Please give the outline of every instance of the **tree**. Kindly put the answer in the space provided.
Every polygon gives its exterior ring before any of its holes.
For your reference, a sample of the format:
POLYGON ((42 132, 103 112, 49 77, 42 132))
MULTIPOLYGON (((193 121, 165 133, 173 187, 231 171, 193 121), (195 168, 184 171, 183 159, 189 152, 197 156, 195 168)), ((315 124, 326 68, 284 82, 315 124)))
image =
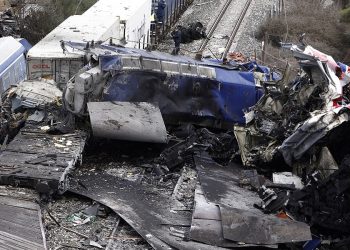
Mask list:
POLYGON ((18 16, 18 20, 20 32, 21 37, 26 38, 30 43, 34 44, 41 40, 45 36, 62 22, 69 16, 82 13, 92 6, 98 0, 50 0, 45 2, 45 4, 41 4, 38 8, 33 8, 28 11, 24 16, 18 16))
POLYGON ((66 18, 72 15, 78 15, 83 13, 95 3, 98 1, 96 0, 52 0, 53 4, 59 9, 61 9, 64 16, 66 18))

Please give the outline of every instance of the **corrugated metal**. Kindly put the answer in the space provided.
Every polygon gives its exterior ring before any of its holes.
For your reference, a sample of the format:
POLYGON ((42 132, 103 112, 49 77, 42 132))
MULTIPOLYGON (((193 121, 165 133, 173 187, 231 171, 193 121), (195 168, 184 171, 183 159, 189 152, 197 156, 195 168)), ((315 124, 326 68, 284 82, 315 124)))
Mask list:
POLYGON ((32 201, 24 199, 5 196, 0 196, 0 249, 24 250, 28 249, 39 250, 46 249, 45 236, 41 219, 41 214, 40 207, 32 201))

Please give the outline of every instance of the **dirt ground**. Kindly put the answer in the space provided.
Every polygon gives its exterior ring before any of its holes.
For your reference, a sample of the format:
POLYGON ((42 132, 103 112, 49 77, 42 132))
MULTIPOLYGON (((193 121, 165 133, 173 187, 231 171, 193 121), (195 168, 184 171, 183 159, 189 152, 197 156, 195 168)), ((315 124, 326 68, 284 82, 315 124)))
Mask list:
POLYGON ((7 7, 8 8, 9 5, 8 4, 6 0, 0 0, 0 11, 4 11, 7 7))

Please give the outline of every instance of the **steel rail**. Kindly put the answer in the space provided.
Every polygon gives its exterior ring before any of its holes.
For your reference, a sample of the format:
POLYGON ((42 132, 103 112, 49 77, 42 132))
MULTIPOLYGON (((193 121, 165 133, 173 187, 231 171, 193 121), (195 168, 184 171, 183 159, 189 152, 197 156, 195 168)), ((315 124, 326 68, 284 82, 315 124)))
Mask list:
POLYGON ((202 54, 202 53, 207 45, 210 39, 214 33, 217 27, 224 15, 229 6, 232 2, 232 0, 227 0, 224 5, 221 9, 213 24, 210 28, 205 39, 203 41, 199 48, 198 53, 202 54))
POLYGON ((239 29, 244 19, 251 4, 252 0, 247 0, 243 9, 233 29, 229 39, 226 44, 224 52, 222 54, 221 59, 227 58, 226 57, 232 45, 233 41, 236 36, 239 29))

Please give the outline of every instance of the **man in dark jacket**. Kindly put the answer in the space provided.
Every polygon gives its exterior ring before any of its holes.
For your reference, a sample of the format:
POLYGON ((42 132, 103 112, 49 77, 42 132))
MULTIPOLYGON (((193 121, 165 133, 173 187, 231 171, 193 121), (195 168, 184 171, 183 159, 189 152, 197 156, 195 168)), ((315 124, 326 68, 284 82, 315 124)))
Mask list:
POLYGON ((157 21, 163 23, 164 21, 165 12, 166 4, 165 0, 159 0, 157 10, 157 21))
POLYGON ((180 26, 177 26, 173 32, 171 32, 171 35, 174 41, 175 45, 175 47, 172 52, 173 55, 178 55, 179 51, 180 51, 181 35, 180 26))

